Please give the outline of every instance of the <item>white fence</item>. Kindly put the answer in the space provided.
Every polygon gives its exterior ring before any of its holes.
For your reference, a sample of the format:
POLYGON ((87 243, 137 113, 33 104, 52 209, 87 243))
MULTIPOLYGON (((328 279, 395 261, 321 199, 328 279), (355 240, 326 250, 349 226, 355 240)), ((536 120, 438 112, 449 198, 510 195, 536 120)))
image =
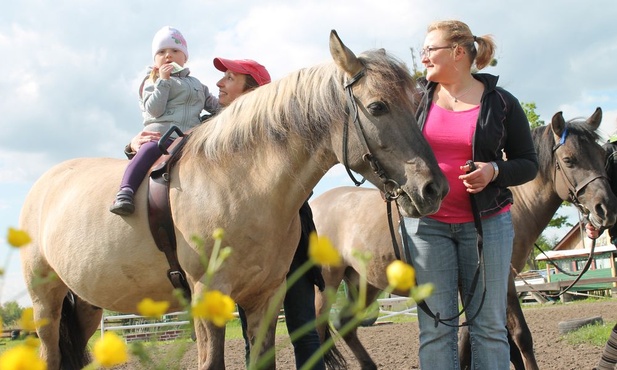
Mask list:
POLYGON ((413 300, 408 297, 404 297, 393 295, 389 298, 383 298, 377 300, 379 304, 380 315, 377 319, 377 321, 382 321, 388 319, 392 317, 401 315, 406 316, 417 316, 417 306, 413 300))
MULTIPOLYGON (((133 314, 103 316, 100 325, 101 337, 107 331, 121 331, 124 338, 128 341, 150 339, 154 337, 159 340, 164 340, 175 339, 184 334, 190 321, 181 318, 188 313, 186 311, 165 314, 161 320, 157 320, 133 314)), ((389 298, 378 299, 380 314, 376 321, 382 321, 399 315, 408 316, 417 316, 417 307, 411 298, 396 296, 394 295, 389 298)), ((282 312, 278 319, 284 319, 282 312)))
POLYGON ((103 316, 100 325, 101 337, 107 331, 121 331, 123 337, 126 341, 156 339, 162 341, 176 339, 185 334, 189 320, 180 319, 188 313, 186 312, 176 312, 163 315, 162 320, 149 318, 132 314, 103 316), (130 324, 126 323, 129 320, 130 324))

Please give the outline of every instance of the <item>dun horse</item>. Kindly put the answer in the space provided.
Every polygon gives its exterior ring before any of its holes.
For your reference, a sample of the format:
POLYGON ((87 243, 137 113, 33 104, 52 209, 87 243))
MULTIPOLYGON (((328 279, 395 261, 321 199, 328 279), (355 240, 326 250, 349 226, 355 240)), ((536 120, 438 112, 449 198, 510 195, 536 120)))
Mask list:
MULTIPOLYGON (((602 114, 599 108, 587 121, 577 120, 565 122, 560 112, 555 114, 550 125, 534 129, 532 133, 540 164, 540 171, 535 179, 523 185, 511 188, 514 196, 514 203, 511 209, 515 234, 512 261, 512 266, 518 271, 522 270, 536 240, 548 224, 564 199, 579 203, 595 226, 609 226, 616 222, 617 201, 611 191, 604 169, 604 151, 597 142, 598 138, 596 131, 600 124, 602 114)), ((373 189, 343 187, 331 190, 316 198, 311 204, 318 233, 329 237, 341 253, 345 261, 341 267, 323 269, 327 286, 337 287, 343 279, 354 289, 358 280, 358 261, 352 257, 351 249, 370 252, 373 256, 367 267, 367 279, 369 283, 368 305, 375 300, 380 290, 388 287, 384 269, 395 257, 391 241, 384 202, 378 191, 373 189)), ((513 359, 517 369, 537 369, 531 335, 524 319, 516 293, 513 278, 510 278, 508 296, 508 327, 513 340, 521 351, 523 358, 513 359)), ((364 369, 376 369, 375 365, 354 331, 344 338, 364 369)), ((320 312, 328 312, 328 303, 319 295, 316 304, 320 312)), ((461 340, 462 368, 469 362, 468 351, 464 350, 465 340, 461 340)), ((397 229, 395 234, 400 246, 400 237, 397 229)))
MULTIPOLYGON (((262 322, 266 308, 273 303, 274 292, 282 287, 300 236, 298 209, 326 171, 344 158, 350 167, 376 185, 389 184, 389 189, 401 194, 400 208, 411 217, 436 212, 449 187, 427 143, 414 123, 412 97, 416 91, 414 81, 405 65, 380 49, 355 56, 332 30, 330 37, 330 49, 334 62, 301 70, 241 97, 211 121, 195 129, 188 138, 182 156, 170 174, 170 203, 174 222, 179 262, 186 273, 193 297, 201 297, 205 290, 218 290, 230 296, 247 311, 249 337, 254 338, 261 323, 268 326, 263 352, 273 347, 276 319, 262 322), (194 236, 205 237, 205 254, 210 255, 213 243, 210 236, 215 228, 225 229, 225 243, 234 250, 208 286, 204 286, 204 270, 194 236), (382 171, 373 173, 377 161, 382 171), (346 136, 346 125, 354 126, 346 136)), ((20 227, 30 233, 33 243, 22 251, 22 267, 32 300, 36 320, 47 319, 49 324, 36 329, 41 341, 41 352, 50 370, 81 367, 88 359, 83 356, 86 344, 97 328, 103 308, 121 312, 135 312, 138 302, 147 297, 171 302, 170 310, 182 309, 172 293, 173 289, 165 274, 169 267, 164 255, 158 251, 148 226, 147 207, 147 183, 142 185, 136 195, 137 210, 133 216, 120 217, 107 211, 126 164, 125 160, 102 158, 83 158, 61 163, 42 176, 32 188, 23 207, 20 227), (66 324, 77 324, 67 333, 73 335, 72 342, 65 342, 66 324), (43 285, 40 278, 58 276, 43 285), (74 303, 71 308, 67 296, 71 291, 74 303)), ((199 369, 224 369, 224 330, 203 319, 195 319, 199 369)))

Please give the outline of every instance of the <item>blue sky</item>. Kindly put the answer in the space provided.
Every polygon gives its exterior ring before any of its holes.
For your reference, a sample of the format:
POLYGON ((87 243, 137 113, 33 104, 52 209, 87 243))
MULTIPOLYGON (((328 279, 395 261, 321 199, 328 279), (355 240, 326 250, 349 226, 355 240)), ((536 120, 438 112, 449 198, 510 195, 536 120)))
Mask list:
MULTIPOLYGON (((524 102, 536 102, 541 119, 548 122, 556 111, 563 111, 566 119, 590 115, 598 105, 605 111, 601 131, 607 136, 615 132, 617 113, 617 73, 613 70, 617 59, 617 33, 613 32, 617 3, 610 0, 587 2, 567 0, 518 0, 516 4, 484 0, 396 0, 381 2, 366 0, 331 0, 301 1, 296 0, 164 1, 65 0, 53 2, 22 0, 4 4, 0 17, 0 49, 4 51, 4 73, 1 79, 0 120, 3 133, 0 137, 0 229, 5 236, 8 227, 17 227, 20 208, 31 185, 45 170, 62 161, 78 157, 123 157, 122 148, 142 127, 137 95, 140 76, 151 61, 150 43, 155 32, 165 24, 180 28, 188 42, 190 55, 188 65, 193 73, 217 95, 215 83, 222 75, 211 65, 214 57, 255 59, 266 66, 275 80, 299 68, 329 61, 328 38, 330 29, 336 29, 344 42, 357 53, 371 48, 385 48, 411 65, 411 48, 419 49, 422 45, 427 24, 432 21, 453 18, 465 21, 476 35, 493 34, 497 43, 498 65, 485 71, 500 75, 500 84, 524 102)), ((0 240, 0 261, 7 261, 0 302, 16 299, 23 305, 28 305, 17 253, 10 254, 3 236, 0 240)), ((352 184, 338 165, 326 175, 314 191, 318 194, 332 187, 352 184)))

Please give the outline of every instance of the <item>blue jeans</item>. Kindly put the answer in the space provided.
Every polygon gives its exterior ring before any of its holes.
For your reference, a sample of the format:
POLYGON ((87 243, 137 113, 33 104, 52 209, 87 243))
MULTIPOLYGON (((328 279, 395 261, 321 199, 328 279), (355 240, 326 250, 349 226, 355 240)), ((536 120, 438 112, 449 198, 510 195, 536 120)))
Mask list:
MULTIPOLYGON (((425 301, 431 311, 443 318, 455 317, 459 313, 458 294, 459 281, 462 289, 462 297, 466 297, 472 287, 472 281, 478 265, 477 240, 477 233, 473 222, 460 224, 448 224, 425 217, 419 219, 405 218, 406 236, 412 257, 418 284, 429 283, 434 284, 434 293, 425 301)), ((506 325, 506 306, 507 286, 512 252, 513 232, 510 211, 482 220, 484 265, 480 271, 480 276, 472 301, 466 309, 465 315, 468 319, 478 313, 469 327, 473 369, 509 370, 509 348, 506 325), (486 280, 486 296, 479 312, 484 286, 486 280), (485 272, 485 280, 481 276, 485 272)), ((460 367, 458 355, 458 318, 448 322, 449 326, 442 323, 435 326, 435 320, 420 309, 418 315, 420 334, 420 365, 422 369, 458 370, 460 367)))

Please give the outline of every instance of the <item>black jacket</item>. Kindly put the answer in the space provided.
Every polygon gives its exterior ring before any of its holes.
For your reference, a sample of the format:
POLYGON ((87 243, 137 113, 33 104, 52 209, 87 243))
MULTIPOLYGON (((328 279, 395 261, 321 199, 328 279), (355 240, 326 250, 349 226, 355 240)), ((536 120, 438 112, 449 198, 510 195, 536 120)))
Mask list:
MULTIPOLYGON (((538 160, 532 139, 528 120, 519 102, 512 94, 497 86, 498 77, 488 74, 473 74, 474 78, 484 84, 485 88, 481 101, 478 119, 472 145, 473 160, 480 162, 496 162, 499 168, 499 174, 495 181, 488 184, 485 189, 476 195, 476 199, 481 216, 487 216, 497 212, 507 205, 513 203, 513 197, 508 187, 522 184, 535 178, 538 170, 538 160)), ((416 117, 421 130, 425 123, 435 90, 438 84, 434 82, 427 82, 418 109, 416 117)))

